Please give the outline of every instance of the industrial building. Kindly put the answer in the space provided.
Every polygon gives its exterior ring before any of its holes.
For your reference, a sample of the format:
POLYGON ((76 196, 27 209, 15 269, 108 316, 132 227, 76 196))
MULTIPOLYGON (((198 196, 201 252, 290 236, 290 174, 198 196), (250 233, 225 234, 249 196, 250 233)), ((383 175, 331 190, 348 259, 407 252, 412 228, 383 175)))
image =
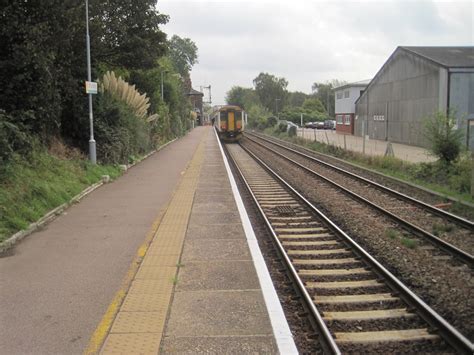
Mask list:
POLYGON ((446 112, 450 109, 456 116, 458 129, 462 129, 466 137, 465 142, 472 150, 474 146, 474 128, 469 132, 469 124, 474 123, 474 47, 398 47, 377 73, 355 104, 356 114, 354 124, 354 134, 360 136, 366 135, 369 139, 376 139, 424 147, 429 145, 424 133, 425 121, 429 116, 438 111, 446 112))
POLYGON ((370 82, 370 80, 363 80, 365 81, 360 81, 343 85, 335 88, 335 108, 336 130, 337 133, 348 134, 354 134, 355 103, 370 82))

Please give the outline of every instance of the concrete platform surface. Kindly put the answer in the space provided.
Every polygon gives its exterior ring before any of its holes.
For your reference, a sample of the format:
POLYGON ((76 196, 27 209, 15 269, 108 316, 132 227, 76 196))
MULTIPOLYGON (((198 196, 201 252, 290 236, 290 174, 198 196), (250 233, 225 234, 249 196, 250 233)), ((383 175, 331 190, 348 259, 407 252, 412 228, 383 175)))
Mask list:
MULTIPOLYGON (((30 236, 18 245, 10 256, 0 258, 0 354, 78 354, 82 353, 114 296, 121 285, 140 246, 154 227, 154 222, 167 205, 175 188, 207 129, 199 127, 131 169, 116 181, 101 187, 40 231, 30 236)), ((146 292, 160 287, 153 279, 139 281, 137 287, 146 292)), ((127 309, 137 309, 133 297, 126 300, 127 309)), ((154 301, 150 300, 150 309, 154 309, 154 301)), ((174 266, 177 262, 167 261, 174 266)))
POLYGON ((189 167, 182 177, 177 189, 149 246, 123 302, 100 349, 101 354, 130 353, 268 353, 278 353, 280 337, 289 343, 288 349, 296 349, 276 294, 270 302, 268 288, 274 291, 271 281, 266 280, 266 289, 262 292, 262 264, 256 269, 254 257, 255 250, 249 250, 248 232, 242 219, 242 209, 238 208, 217 139, 213 130, 209 127, 194 155, 189 167), (275 315, 280 314, 279 323, 287 326, 275 332, 275 315))
POLYGON ((277 353, 278 349, 262 291, 246 238, 239 213, 216 139, 212 131, 206 142, 205 155, 188 226, 173 299, 161 346, 162 353, 277 353))

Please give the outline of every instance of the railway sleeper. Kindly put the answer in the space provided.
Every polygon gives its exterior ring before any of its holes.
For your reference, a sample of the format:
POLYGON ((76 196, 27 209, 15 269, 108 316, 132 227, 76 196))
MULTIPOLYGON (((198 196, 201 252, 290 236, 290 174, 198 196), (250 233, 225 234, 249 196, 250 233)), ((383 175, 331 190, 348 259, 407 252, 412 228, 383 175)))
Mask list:
POLYGON ((365 275, 372 274, 372 272, 363 268, 355 268, 351 269, 327 269, 307 270, 309 269, 298 270, 298 274, 301 276, 333 276, 337 277, 344 276, 365 275))
POLYGON ((408 312, 406 308, 400 308, 396 309, 371 310, 355 311, 330 311, 322 312, 323 319, 327 321, 335 320, 344 321, 377 320, 382 319, 405 318, 418 317, 415 313, 408 312))
POLYGON ((336 257, 340 258, 343 256, 348 256, 352 255, 352 252, 346 249, 341 248, 337 248, 335 249, 313 250, 299 250, 301 249, 295 250, 288 250, 287 253, 288 255, 293 257, 298 256, 306 256, 324 258, 331 258, 336 257))
POLYGON ((384 310, 345 312, 338 312, 343 313, 354 314, 354 318, 349 318, 349 315, 345 316, 341 315, 339 319, 325 318, 324 314, 332 312, 323 312, 323 317, 328 326, 333 334, 340 332, 384 331, 401 330, 423 328, 427 328, 426 323, 417 315, 413 313, 403 313, 402 309, 397 313, 396 309, 384 310), (357 314, 365 314, 365 318, 357 318, 357 314))
POLYGON ((344 281, 320 282, 313 282, 309 281, 305 283, 306 287, 311 290, 312 289, 343 289, 343 290, 355 288, 375 287, 379 287, 386 286, 375 279, 370 279, 368 280, 344 281))
POLYGON ((370 343, 410 341, 433 340, 439 339, 439 336, 434 334, 430 334, 426 328, 420 328, 416 329, 393 330, 385 331, 357 332, 340 332, 334 333, 335 338, 337 343, 370 343))

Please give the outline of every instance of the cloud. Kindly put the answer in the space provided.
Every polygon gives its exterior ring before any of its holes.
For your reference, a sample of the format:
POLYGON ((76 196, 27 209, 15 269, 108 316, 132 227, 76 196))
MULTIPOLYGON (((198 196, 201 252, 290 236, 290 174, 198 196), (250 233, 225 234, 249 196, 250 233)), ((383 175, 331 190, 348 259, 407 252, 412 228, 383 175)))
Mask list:
POLYGON ((279 1, 248 1, 160 0, 157 5, 158 11, 170 15, 170 23, 164 27, 166 33, 190 38, 198 45, 199 63, 193 68, 192 79, 195 86, 212 84, 215 103, 223 103, 226 92, 234 85, 251 87, 253 80, 261 71, 284 77, 289 81, 289 89, 310 92, 312 82, 335 78, 351 81, 366 79, 374 75, 398 45, 473 45, 473 3, 469 1, 445 2, 421 1, 320 1, 309 0, 279 1))

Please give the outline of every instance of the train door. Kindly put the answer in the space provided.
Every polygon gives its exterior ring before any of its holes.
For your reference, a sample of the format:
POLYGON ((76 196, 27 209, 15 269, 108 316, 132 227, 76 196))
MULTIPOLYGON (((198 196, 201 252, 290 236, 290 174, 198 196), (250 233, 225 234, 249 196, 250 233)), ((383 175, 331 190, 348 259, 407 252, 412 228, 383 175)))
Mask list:
POLYGON ((235 112, 232 111, 228 112, 228 131, 234 131, 235 129, 235 124, 234 113, 235 112))
POLYGON ((242 112, 240 111, 236 111, 235 114, 236 125, 236 129, 237 131, 241 131, 243 126, 242 123, 242 112))

